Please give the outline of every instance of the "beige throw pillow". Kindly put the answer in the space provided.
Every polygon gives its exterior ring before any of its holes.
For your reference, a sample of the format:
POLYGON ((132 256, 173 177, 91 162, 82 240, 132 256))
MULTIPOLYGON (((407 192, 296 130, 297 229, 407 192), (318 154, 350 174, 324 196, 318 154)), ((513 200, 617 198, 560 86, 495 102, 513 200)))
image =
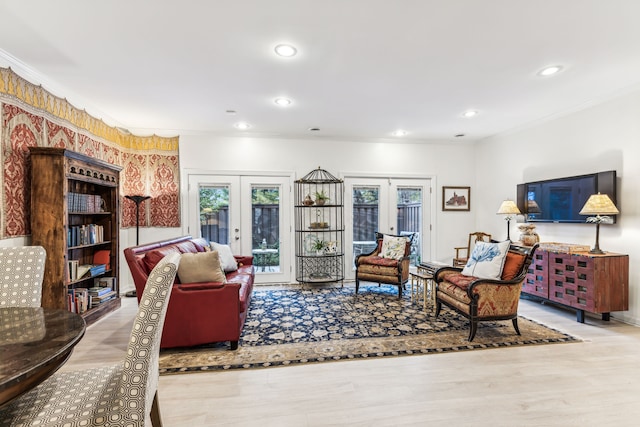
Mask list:
POLYGON ((218 251, 209 251, 211 252, 187 253, 182 254, 178 270, 178 276, 182 284, 192 283, 217 282, 226 283, 226 277, 220 263, 218 251))

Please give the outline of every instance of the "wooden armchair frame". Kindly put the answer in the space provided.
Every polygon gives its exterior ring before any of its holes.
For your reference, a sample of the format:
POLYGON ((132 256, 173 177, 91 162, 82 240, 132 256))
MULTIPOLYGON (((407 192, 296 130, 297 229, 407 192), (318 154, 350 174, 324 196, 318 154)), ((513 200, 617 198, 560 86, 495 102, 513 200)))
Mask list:
POLYGON ((386 260, 385 265, 374 266, 365 262, 365 258, 377 257, 381 250, 384 233, 376 232, 376 238, 377 246, 371 253, 358 255, 355 260, 356 268, 356 294, 358 293, 360 280, 389 284, 398 286, 398 298, 401 298, 404 285, 408 282, 409 278, 410 257, 411 247, 415 234, 398 236, 391 235, 395 237, 406 237, 407 241, 403 258, 394 262, 396 260, 386 260), (363 271, 365 263, 369 267, 367 271, 363 271))
POLYGON ((465 247, 454 247, 455 254, 452 265, 455 267, 464 267, 466 264, 470 255, 471 254, 476 243, 481 241, 490 242, 492 237, 491 234, 480 232, 475 232, 469 234, 468 245, 465 247), (467 254, 465 256, 461 256, 461 253, 467 254))
POLYGON ((459 267, 445 267, 438 269, 434 275, 436 283, 436 317, 438 316, 443 303, 470 320, 470 330, 468 341, 474 340, 479 321, 502 320, 511 320, 517 335, 521 335, 517 323, 517 309, 523 282, 533 258, 534 253, 538 245, 530 247, 510 245, 509 252, 525 255, 524 262, 513 279, 507 280, 478 279, 470 282, 465 292, 464 288, 457 288, 445 280, 448 273, 460 273, 463 269, 459 267), (493 308, 485 313, 480 307, 489 307, 493 308), (492 298, 499 293, 501 298, 492 298), (445 288, 445 281, 449 286, 445 288))

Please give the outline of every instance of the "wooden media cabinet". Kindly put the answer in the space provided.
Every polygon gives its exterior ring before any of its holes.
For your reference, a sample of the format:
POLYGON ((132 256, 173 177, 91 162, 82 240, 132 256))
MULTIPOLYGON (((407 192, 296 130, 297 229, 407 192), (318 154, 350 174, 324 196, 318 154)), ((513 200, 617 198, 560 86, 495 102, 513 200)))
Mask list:
POLYGON ((593 254, 586 252, 569 253, 538 249, 530 266, 523 287, 523 292, 539 299, 546 300, 576 309, 578 322, 584 323, 584 316, 585 312, 601 314, 603 320, 609 320, 611 311, 623 311, 628 310, 629 289, 629 256, 615 253, 593 254))

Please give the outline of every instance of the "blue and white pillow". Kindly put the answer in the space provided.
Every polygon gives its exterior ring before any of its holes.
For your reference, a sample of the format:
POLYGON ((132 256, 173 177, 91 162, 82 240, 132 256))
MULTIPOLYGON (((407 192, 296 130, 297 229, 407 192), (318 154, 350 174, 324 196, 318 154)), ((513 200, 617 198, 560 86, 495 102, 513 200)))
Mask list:
POLYGON ((507 240, 506 241, 497 243, 483 242, 477 242, 467 263, 462 271, 462 275, 472 276, 480 278, 493 279, 500 280, 506 256, 510 246, 511 241, 507 240))

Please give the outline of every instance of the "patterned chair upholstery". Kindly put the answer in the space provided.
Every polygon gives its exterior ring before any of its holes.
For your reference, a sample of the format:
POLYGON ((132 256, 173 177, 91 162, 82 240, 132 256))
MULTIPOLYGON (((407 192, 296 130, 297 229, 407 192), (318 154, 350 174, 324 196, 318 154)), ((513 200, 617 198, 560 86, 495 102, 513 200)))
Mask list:
POLYGON ((403 238, 406 240, 403 256, 399 259, 387 258, 381 256, 384 234, 377 232, 376 235, 377 246, 371 253, 358 255, 355 260, 356 266, 356 294, 358 293, 360 280, 389 284, 398 286, 398 297, 401 298, 404 285, 408 282, 409 278, 410 257, 411 247, 414 235, 402 236, 387 235, 387 236, 403 238))
POLYGON ((23 247, 14 247, 0 248, 0 307, 41 307, 42 286, 46 256, 46 250, 40 246, 27 246, 23 247))
POLYGON ((437 270, 434 276, 436 283, 436 318, 441 310, 443 303, 469 319, 470 323, 470 330, 468 341, 473 341, 477 330, 478 322, 490 320, 512 320, 516 333, 520 335, 517 320, 517 311, 522 285, 532 260, 533 255, 538 245, 531 247, 524 247, 511 245, 503 268, 501 280, 480 279, 476 277, 463 275, 461 267, 444 267, 437 270))
POLYGON ((124 362, 114 365, 79 371, 57 373, 37 387, 0 409, 0 425, 7 426, 150 426, 160 427, 161 423, 157 397, 157 389, 159 377, 159 357, 160 339, 169 298, 181 255, 175 252, 162 259, 150 274, 143 294, 140 299, 138 312, 135 318, 124 362))

